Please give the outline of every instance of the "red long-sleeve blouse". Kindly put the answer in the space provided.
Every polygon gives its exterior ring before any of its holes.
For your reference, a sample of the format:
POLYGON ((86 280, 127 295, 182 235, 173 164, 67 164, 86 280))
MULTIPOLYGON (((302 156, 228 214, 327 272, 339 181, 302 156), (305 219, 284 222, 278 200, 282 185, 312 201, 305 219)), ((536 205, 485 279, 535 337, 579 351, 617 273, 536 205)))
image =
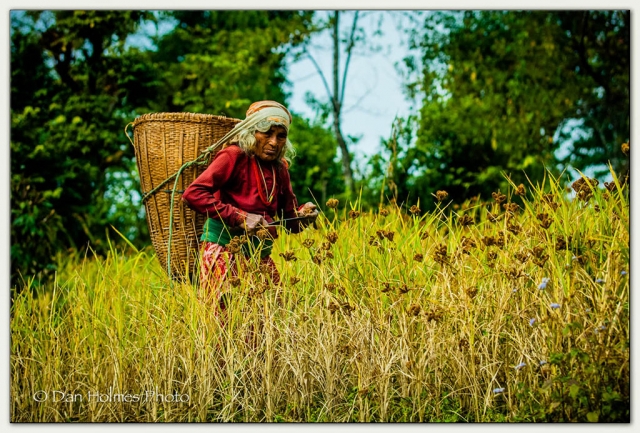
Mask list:
MULTIPOLYGON (((292 190, 288 169, 284 163, 267 162, 246 154, 238 145, 231 145, 219 151, 209 166, 183 193, 182 198, 190 208, 211 218, 220 219, 230 227, 242 227, 247 213, 262 215, 269 223, 276 217, 283 219, 296 217, 297 200, 292 190), (269 203, 267 199, 272 190, 274 179, 276 183, 273 200, 269 203)), ((303 230, 298 222, 285 226, 294 233, 303 230)))

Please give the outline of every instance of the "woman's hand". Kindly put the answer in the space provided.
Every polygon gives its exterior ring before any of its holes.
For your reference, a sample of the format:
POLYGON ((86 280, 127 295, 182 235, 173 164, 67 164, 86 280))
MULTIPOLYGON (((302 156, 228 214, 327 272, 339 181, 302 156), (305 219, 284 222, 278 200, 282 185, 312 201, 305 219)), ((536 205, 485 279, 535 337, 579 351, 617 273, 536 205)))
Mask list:
POLYGON ((306 202, 303 206, 299 208, 297 212, 299 216, 304 216, 307 218, 301 221, 301 225, 307 226, 315 222, 319 214, 318 210, 316 205, 310 202, 306 202))
POLYGON ((264 217, 260 215, 248 213, 245 218, 244 225, 246 231, 248 235, 255 235, 256 232, 262 228, 268 228, 268 223, 264 217))

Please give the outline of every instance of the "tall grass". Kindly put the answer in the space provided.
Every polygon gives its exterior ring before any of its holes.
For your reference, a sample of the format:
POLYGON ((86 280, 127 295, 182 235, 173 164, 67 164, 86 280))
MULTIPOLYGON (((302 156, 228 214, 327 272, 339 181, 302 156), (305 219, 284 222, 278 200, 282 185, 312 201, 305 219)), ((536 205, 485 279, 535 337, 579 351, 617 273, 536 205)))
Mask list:
POLYGON ((629 421, 629 219, 627 190, 617 181, 610 191, 596 188, 587 200, 569 199, 552 177, 539 187, 531 187, 520 197, 516 188, 489 202, 472 201, 455 210, 441 202, 436 212, 408 215, 392 205, 375 214, 359 214, 357 207, 331 210, 304 234, 280 236, 273 250, 283 279, 280 287, 261 281, 259 268, 241 270, 240 284, 229 289, 233 295, 224 326, 190 284, 171 284, 150 252, 113 251, 105 258, 67 257, 52 286, 33 290, 28 282, 17 290, 11 305, 11 419, 16 422, 101 421, 173 422, 178 421, 268 422, 419 421, 629 421), (519 202, 511 215, 504 205, 519 202))

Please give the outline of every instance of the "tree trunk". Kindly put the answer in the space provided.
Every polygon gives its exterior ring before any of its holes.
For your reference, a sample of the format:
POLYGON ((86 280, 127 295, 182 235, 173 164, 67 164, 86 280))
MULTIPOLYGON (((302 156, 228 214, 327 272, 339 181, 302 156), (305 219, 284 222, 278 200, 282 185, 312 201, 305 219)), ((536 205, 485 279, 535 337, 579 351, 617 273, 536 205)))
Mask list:
MULTIPOLYGON (((335 11, 334 18, 333 37, 334 47, 333 70, 333 93, 332 97, 333 117, 333 126, 335 135, 342 154, 342 165, 346 189, 349 195, 355 196, 355 188, 351 166, 351 156, 349 153, 348 148, 341 131, 341 111, 342 105, 340 96, 341 92, 339 86, 339 58, 340 48, 339 25, 339 11, 335 11)), ((345 86, 344 79, 342 85, 345 86)))

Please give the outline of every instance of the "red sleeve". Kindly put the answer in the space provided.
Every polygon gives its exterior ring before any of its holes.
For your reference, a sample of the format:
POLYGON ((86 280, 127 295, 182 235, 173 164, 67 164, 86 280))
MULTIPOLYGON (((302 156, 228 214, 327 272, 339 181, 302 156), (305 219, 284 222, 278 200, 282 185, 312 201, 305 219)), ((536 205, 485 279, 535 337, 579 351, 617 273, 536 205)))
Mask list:
MULTIPOLYGON (((283 164, 280 169, 281 186, 280 193, 279 202, 280 211, 285 219, 293 218, 298 216, 297 214, 298 206, 297 199, 292 189, 287 165, 283 164)), ((285 227, 293 233, 297 233, 305 229, 299 222, 292 222, 290 223, 286 223, 285 227)))
POLYGON ((223 203, 219 198, 218 191, 227 184, 232 177, 237 158, 243 152, 235 146, 230 146, 218 152, 214 159, 205 171, 192 182, 182 195, 182 200, 192 209, 209 217, 222 219, 228 225, 234 227, 242 225, 246 216, 245 212, 229 204, 223 203))

